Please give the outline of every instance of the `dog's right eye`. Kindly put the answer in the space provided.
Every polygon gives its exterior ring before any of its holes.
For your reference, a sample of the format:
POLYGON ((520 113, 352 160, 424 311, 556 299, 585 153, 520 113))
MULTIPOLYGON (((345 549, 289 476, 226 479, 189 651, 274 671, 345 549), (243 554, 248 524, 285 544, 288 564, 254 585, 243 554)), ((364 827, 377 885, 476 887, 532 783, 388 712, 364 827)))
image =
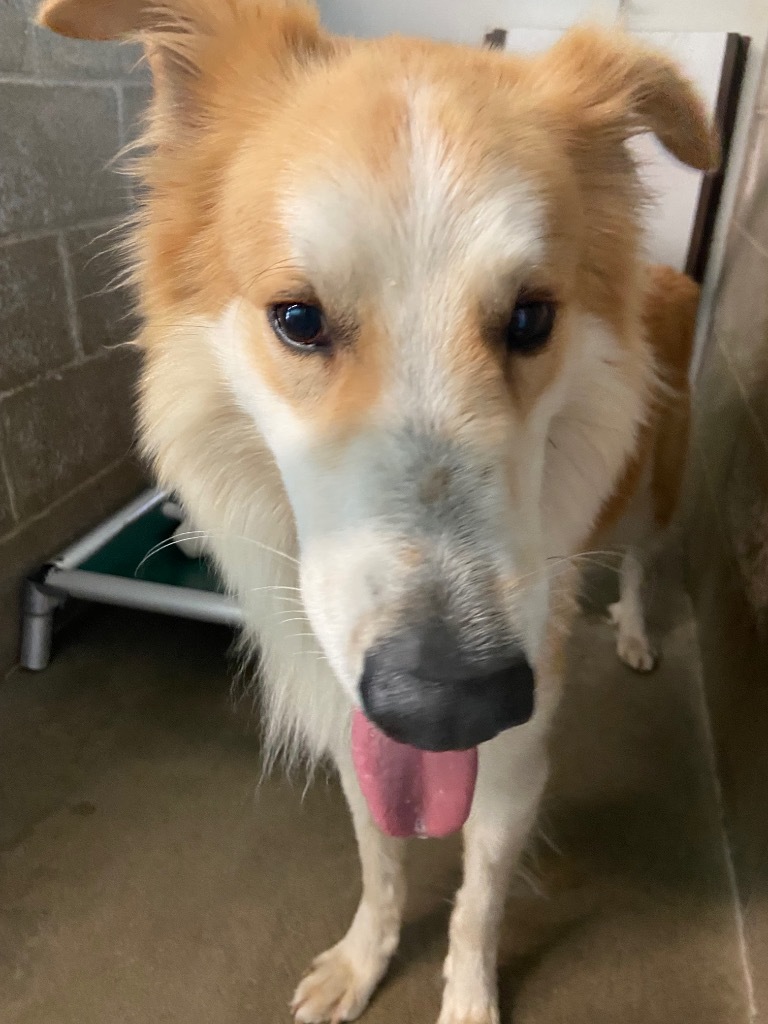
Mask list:
POLYGON ((318 351, 330 349, 330 344, 325 317, 321 307, 313 304, 298 302, 294 303, 280 303, 270 307, 269 316, 271 325, 279 339, 289 346, 302 351, 318 351))
POLYGON ((521 298, 516 304, 506 330, 506 343, 509 351, 521 355, 529 355, 535 353, 546 344, 554 328, 557 309, 556 304, 548 299, 521 298))

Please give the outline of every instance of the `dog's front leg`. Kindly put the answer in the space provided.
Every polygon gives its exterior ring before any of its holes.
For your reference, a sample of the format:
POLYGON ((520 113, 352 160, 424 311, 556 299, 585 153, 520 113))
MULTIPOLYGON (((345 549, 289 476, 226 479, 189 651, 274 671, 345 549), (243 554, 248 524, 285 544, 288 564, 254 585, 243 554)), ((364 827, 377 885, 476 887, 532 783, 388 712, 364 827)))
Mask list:
POLYGON ((310 972, 298 987, 292 1005, 296 1020, 302 1024, 317 1024, 355 1020, 365 1009, 373 992, 385 973, 398 943, 405 892, 403 865, 404 841, 390 838, 381 833, 372 821, 351 764, 345 761, 338 764, 343 788, 351 811, 362 866, 362 896, 352 924, 342 940, 315 960, 310 972))
POLYGON ((517 863, 534 823, 546 776, 546 757, 537 726, 532 723, 503 734, 480 748, 480 764, 476 791, 471 814, 464 831, 464 882, 458 894, 451 920, 449 951, 444 967, 445 987, 439 1024, 498 1024, 497 965, 499 932, 511 872, 517 863))

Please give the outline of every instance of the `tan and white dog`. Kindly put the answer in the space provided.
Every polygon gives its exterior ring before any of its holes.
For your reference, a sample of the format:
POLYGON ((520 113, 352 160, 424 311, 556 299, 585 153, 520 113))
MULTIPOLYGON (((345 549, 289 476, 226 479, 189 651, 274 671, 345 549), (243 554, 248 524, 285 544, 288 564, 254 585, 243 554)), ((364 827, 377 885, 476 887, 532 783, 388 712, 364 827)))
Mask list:
POLYGON ((146 194, 133 254, 144 319, 141 435, 163 481, 177 491, 245 610, 250 638, 260 651, 267 749, 334 760, 353 816, 362 862, 363 896, 348 933, 316 962, 296 992, 292 1010, 299 1022, 347 1021, 361 1014, 397 946, 404 897, 403 838, 465 829, 465 875, 452 916, 440 1024, 491 1024, 498 1021, 496 981, 497 933, 509 875, 533 825, 547 773, 546 739, 562 685, 562 654, 576 579, 572 561, 621 510, 649 442, 657 375, 643 301, 663 298, 648 282, 641 258, 642 191, 626 140, 651 130, 676 157, 696 168, 712 168, 719 152, 698 97, 669 60, 617 34, 576 29, 542 57, 531 58, 414 40, 353 41, 326 35, 309 4, 241 0, 48 0, 40 20, 65 35, 101 39, 138 35, 146 44, 157 90, 141 172, 146 194))

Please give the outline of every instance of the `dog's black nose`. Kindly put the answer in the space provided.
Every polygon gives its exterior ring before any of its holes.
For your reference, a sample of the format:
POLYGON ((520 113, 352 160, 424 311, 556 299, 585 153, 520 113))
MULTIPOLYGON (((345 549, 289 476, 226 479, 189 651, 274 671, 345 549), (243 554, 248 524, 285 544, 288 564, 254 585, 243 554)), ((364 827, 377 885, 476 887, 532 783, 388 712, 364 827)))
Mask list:
POLYGON ((379 642, 366 656, 360 686, 361 699, 366 716, 391 738, 424 750, 439 751, 468 749, 492 738, 506 729, 527 722, 534 711, 534 675, 520 647, 506 644, 489 654, 475 655, 465 652, 455 630, 442 620, 433 620, 427 623, 411 626, 379 642))

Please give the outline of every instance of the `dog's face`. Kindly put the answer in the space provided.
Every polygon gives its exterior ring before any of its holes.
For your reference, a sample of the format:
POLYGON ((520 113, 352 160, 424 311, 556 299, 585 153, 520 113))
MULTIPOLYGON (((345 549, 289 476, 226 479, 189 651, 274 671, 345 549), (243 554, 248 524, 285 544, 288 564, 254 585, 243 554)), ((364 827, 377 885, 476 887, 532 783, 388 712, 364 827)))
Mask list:
MULTIPOLYGON (((638 187, 624 141, 634 130, 653 129, 678 156, 699 167, 711 163, 713 148, 697 100, 664 60, 599 33, 577 33, 546 58, 518 62, 498 54, 398 41, 370 44, 339 43, 322 36, 304 8, 269 14, 245 0, 213 15, 189 0, 169 5, 183 16, 171 36, 154 26, 148 5, 125 0, 120 28, 147 27, 162 90, 145 239, 145 300, 151 323, 186 308, 204 316, 227 395, 252 419, 275 458, 296 520, 303 600, 312 626, 341 683, 389 735, 426 749, 469 747, 530 716, 534 670, 541 653, 550 600, 550 559, 572 554, 585 542, 629 453, 647 400, 650 372, 638 329, 638 187)), ((117 34, 114 28, 85 31, 105 9, 97 0, 53 0, 48 19, 80 34, 117 34)))
MULTIPOLYGON (((424 702, 422 682, 440 683, 442 692, 471 686, 477 695, 499 684, 512 698, 502 720, 495 701, 487 704, 496 724, 530 715, 532 676, 547 612, 546 558, 554 539, 545 537, 542 511, 551 421, 562 405, 570 346, 602 346, 601 330, 572 308, 580 227, 576 185, 545 131, 514 132, 505 98, 494 98, 491 80, 468 104, 460 74, 437 82, 409 72, 418 58, 371 49, 349 58, 293 99, 285 131, 268 129, 276 168, 269 182, 271 246, 260 231, 262 132, 247 141, 233 164, 222 210, 237 280, 236 293, 214 332, 218 358, 238 401, 256 421, 280 468, 298 527, 303 599, 312 625, 340 680, 391 733, 434 746, 474 741, 432 710, 417 734, 385 716, 398 714, 406 685, 424 702), (377 88, 361 94, 358 64, 366 67, 377 88), (511 668, 519 687, 508 687, 511 668)), ((600 493, 582 510, 579 531, 594 518, 600 493)))

